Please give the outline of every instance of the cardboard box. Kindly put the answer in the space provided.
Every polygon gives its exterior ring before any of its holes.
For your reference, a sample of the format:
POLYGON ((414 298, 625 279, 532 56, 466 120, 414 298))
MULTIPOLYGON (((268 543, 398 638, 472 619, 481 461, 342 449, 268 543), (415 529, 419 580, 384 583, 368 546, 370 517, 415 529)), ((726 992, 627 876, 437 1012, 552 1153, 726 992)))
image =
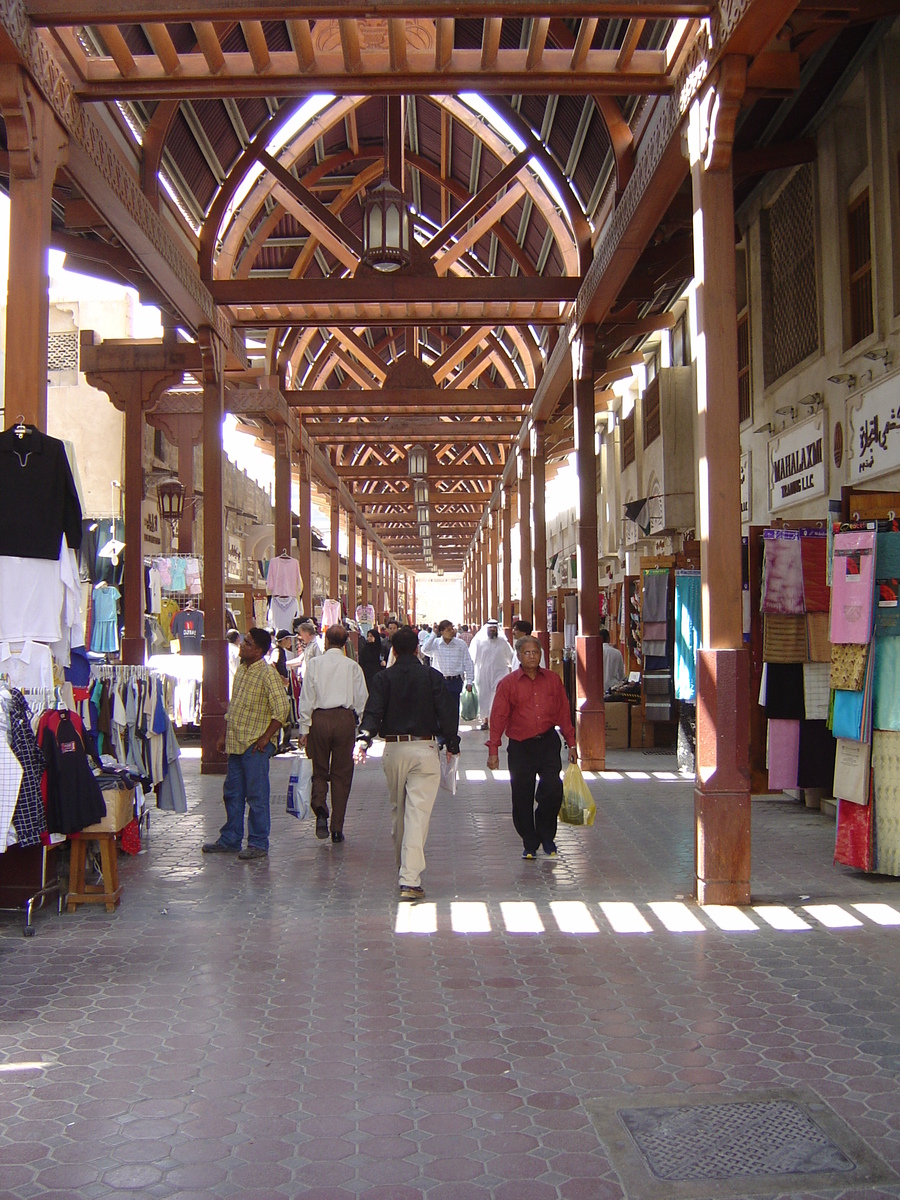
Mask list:
POLYGON ((633 748, 642 748, 644 745, 643 734, 644 736, 644 725, 643 716, 639 705, 635 705, 630 715, 630 731, 629 746, 633 748))
POLYGON ((606 736, 606 749, 611 750, 628 748, 629 742, 629 710, 632 706, 625 702, 605 702, 606 736))
POLYGON ((134 818, 134 789, 121 789, 113 791, 104 791, 103 796, 107 809, 106 816, 99 822, 85 828, 82 833, 119 832, 134 818))

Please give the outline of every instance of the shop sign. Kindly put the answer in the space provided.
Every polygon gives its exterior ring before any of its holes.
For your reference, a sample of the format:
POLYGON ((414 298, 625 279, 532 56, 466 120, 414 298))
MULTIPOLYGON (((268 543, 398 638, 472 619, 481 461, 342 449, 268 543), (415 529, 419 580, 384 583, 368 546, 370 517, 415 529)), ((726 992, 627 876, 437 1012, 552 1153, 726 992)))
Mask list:
POLYGON ((143 501, 141 506, 142 532, 144 552, 151 554, 160 552, 162 548, 162 520, 159 515, 155 501, 143 501))
POLYGON ((808 499, 827 495, 827 477, 824 450, 824 413, 820 411, 810 419, 783 431, 768 442, 769 508, 773 513, 808 499))
POLYGON ((229 579, 243 580, 243 547, 241 539, 229 533, 227 540, 227 575, 229 579))
POLYGON ((751 455, 749 451, 740 456, 740 487, 741 521, 743 525, 749 523, 752 519, 751 455))
POLYGON ((849 408, 849 430, 851 482, 858 482, 877 477, 900 467, 900 377, 894 376, 864 393, 858 404, 849 408))

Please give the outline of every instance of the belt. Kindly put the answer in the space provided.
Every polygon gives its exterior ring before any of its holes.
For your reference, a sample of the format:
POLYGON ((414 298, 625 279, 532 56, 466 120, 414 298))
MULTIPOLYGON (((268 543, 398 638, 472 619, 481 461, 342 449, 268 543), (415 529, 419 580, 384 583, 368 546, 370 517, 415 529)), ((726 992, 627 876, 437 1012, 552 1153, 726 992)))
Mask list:
POLYGON ((449 681, 462 680, 464 676, 458 675, 444 677, 449 681))
POLYGON ((434 735, 393 734, 383 735, 384 742, 400 742, 423 741, 434 741, 434 735))

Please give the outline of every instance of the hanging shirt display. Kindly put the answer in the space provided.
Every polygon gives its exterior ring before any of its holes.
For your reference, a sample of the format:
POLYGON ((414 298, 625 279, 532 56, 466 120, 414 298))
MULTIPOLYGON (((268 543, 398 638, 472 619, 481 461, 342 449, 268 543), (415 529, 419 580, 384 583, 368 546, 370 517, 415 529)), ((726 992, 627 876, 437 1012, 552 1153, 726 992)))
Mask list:
POLYGON ((30 640, 18 643, 0 642, 0 674, 7 676, 11 684, 18 688, 52 688, 54 683, 51 652, 48 647, 30 640))
POLYGON ((119 647, 118 634, 118 601, 121 594, 117 588, 111 585, 99 584, 93 589, 91 650, 104 653, 116 653, 119 647))
POLYGON ((274 630, 286 629, 291 631, 293 621, 301 615, 299 604, 295 596, 284 597, 272 595, 269 602, 268 621, 274 630))
POLYGON ((70 548, 79 550, 82 539, 82 512, 64 444, 30 426, 25 426, 25 432, 21 437, 13 427, 0 434, 0 555, 58 560, 64 533, 70 548))
POLYGON ((201 645, 204 629, 204 613, 197 609, 186 609, 173 616, 171 624, 171 633, 173 638, 178 638, 181 654, 201 654, 201 645))
POLYGON ((277 556, 270 560, 266 573, 266 590, 270 595, 283 597, 298 596, 302 593, 302 583, 300 573, 299 564, 296 559, 285 554, 277 556))

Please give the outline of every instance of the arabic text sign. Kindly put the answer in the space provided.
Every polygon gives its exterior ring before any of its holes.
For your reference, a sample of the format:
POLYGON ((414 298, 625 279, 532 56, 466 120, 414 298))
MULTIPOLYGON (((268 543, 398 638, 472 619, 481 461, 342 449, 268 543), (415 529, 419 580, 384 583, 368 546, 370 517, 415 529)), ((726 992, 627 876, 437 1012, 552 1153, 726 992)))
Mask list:
POLYGON ((850 407, 849 416, 851 457, 850 461, 851 481, 859 481, 877 477, 900 467, 900 377, 894 376, 864 393, 858 404, 850 407))
POLYGON ((809 419, 784 431, 768 442, 768 470, 770 511, 774 513, 805 500, 825 495, 827 491, 827 477, 824 450, 824 414, 820 412, 809 419))

